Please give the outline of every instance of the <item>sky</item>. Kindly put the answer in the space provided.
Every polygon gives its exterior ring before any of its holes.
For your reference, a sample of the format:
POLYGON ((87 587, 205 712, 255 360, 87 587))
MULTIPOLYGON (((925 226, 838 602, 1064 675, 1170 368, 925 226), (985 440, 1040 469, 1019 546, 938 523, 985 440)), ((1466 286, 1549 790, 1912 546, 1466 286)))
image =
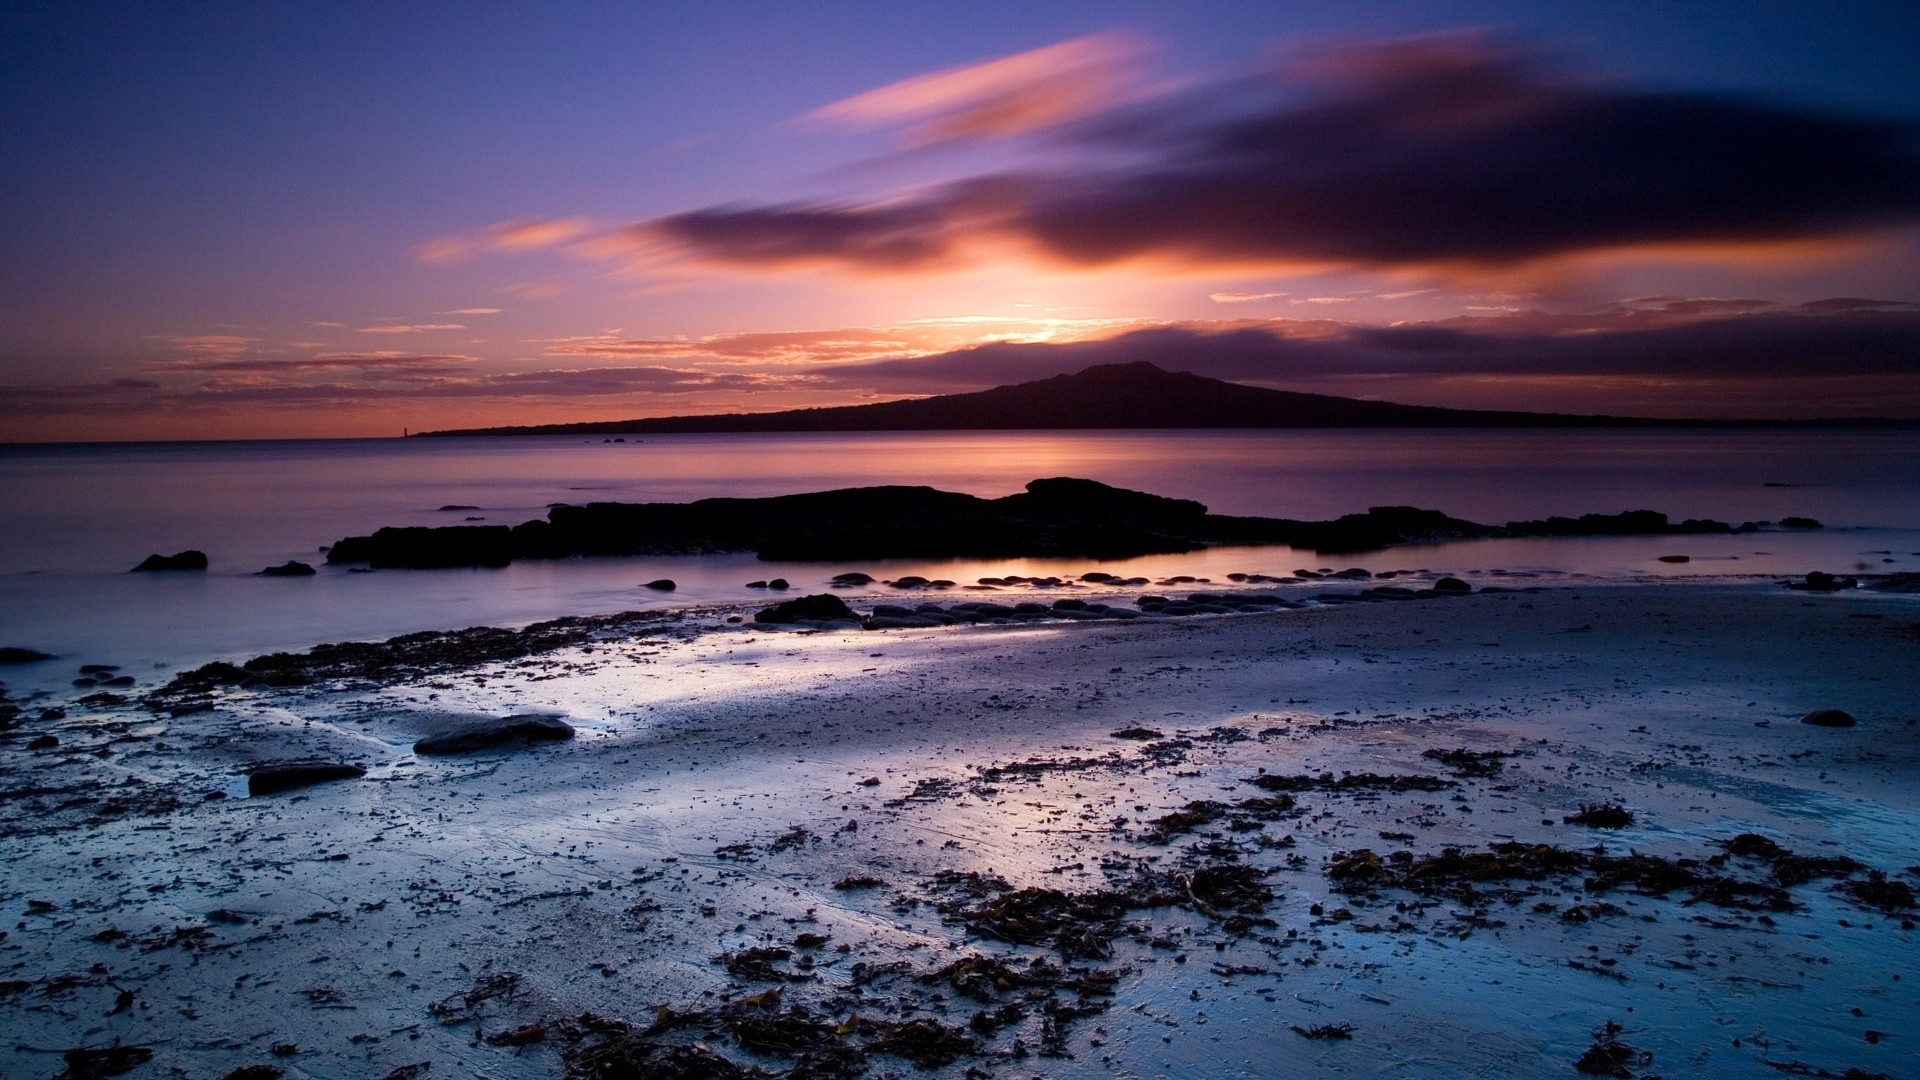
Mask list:
POLYGON ((1911 0, 1478 2, 914 2, 461 4, 23 3, 0 10, 0 438, 13 441, 395 436, 407 430, 795 408, 964 391, 1134 359, 1258 385, 1421 404, 1643 415, 1920 417, 1920 5, 1911 0))

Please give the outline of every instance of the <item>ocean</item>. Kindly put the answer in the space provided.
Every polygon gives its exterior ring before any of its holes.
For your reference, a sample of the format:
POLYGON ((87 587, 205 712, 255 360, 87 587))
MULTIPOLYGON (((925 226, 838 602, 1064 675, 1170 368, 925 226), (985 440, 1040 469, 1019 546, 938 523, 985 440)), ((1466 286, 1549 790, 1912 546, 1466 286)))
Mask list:
POLYGON ((1826 529, 1720 537, 1486 541, 1411 547, 1332 560, 1334 567, 1434 569, 1491 580, 1760 579, 1806 573, 1920 569, 1920 431, 1790 430, 1111 431, 648 436, 621 441, 568 437, 0 446, 0 645, 38 648, 62 659, 0 671, 15 692, 65 684, 73 663, 112 663, 141 676, 216 659, 409 632, 676 605, 744 602, 768 595, 745 582, 784 575, 803 593, 843 570, 953 578, 1086 572, 1209 577, 1327 567, 1329 558, 1282 548, 1232 548, 1131 560, 1019 560, 771 565, 746 556, 529 562, 498 570, 352 572, 323 564, 322 545, 385 525, 519 524, 556 503, 770 495, 872 484, 923 484, 985 496, 1010 494, 1035 477, 1074 476, 1203 502, 1219 512, 1322 519, 1379 505, 1412 504, 1483 522, 1643 508, 1736 522, 1814 516, 1826 529), (206 574, 127 574, 144 556, 203 549, 213 564, 206 574), (260 578, 257 571, 294 558, 320 567, 313 578, 260 578), (663 576, 679 583, 670 595, 640 587, 663 576), (1684 565, 1658 561, 1665 554, 1689 554, 1684 565))

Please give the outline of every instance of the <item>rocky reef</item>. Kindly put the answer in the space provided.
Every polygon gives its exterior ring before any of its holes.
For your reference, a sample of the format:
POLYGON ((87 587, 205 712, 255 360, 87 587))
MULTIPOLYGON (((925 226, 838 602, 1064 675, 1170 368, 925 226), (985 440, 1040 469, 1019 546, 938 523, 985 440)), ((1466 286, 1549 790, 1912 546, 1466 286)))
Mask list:
POLYGON ((1023 492, 992 500, 923 486, 875 486, 762 498, 715 498, 686 503, 598 503, 552 506, 546 518, 512 526, 391 527, 338 541, 329 548, 327 562, 386 568, 501 567, 518 560, 579 556, 674 555, 751 552, 768 561, 840 561, 857 559, 1048 557, 1118 558, 1187 552, 1218 544, 1278 544, 1332 554, 1374 551, 1408 543, 1523 535, 1664 535, 1737 531, 1728 523, 1690 519, 1676 524, 1661 513, 1644 510, 1494 526, 1452 517, 1440 511, 1406 506, 1378 507, 1325 522, 1213 514, 1199 502, 1118 488, 1087 479, 1051 478, 1031 481, 1023 492))

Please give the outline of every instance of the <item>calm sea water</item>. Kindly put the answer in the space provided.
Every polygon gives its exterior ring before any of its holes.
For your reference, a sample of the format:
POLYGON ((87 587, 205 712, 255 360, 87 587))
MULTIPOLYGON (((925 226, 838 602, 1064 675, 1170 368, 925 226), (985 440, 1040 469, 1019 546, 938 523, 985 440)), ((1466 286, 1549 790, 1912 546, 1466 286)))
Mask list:
MULTIPOLYGON (((662 436, 617 443, 576 437, 0 447, 0 642, 61 654, 62 663, 0 670, 15 690, 69 679, 67 661, 120 663, 133 673, 334 640, 680 603, 752 599, 747 580, 784 575, 805 589, 843 569, 956 578, 1087 571, 1091 560, 835 565, 761 564, 749 557, 654 560, 571 560, 483 570, 352 572, 324 567, 314 579, 258 578, 261 567, 297 558, 320 565, 319 546, 384 525, 455 524, 470 516, 506 525, 541 516, 552 502, 685 500, 716 495, 754 496, 883 483, 925 484, 987 496, 1009 494, 1036 477, 1070 475, 1202 501, 1218 512, 1320 519, 1384 504, 1415 504, 1482 521, 1643 508, 1736 521, 1812 515, 1831 526, 1822 532, 1676 540, 1504 541, 1398 549, 1339 564, 1626 577, 1772 574, 1920 567, 1920 433, 1909 431, 1347 431, 1327 432, 1139 432, 662 436), (204 549, 213 566, 205 575, 125 574, 147 553, 204 549), (661 576, 681 583, 668 598, 637 586, 661 576), (1669 552, 1694 556, 1685 566, 1657 562, 1669 552)), ((1241 548, 1098 565, 1109 571, 1222 577, 1231 570, 1278 573, 1328 560, 1282 548, 1241 548)))

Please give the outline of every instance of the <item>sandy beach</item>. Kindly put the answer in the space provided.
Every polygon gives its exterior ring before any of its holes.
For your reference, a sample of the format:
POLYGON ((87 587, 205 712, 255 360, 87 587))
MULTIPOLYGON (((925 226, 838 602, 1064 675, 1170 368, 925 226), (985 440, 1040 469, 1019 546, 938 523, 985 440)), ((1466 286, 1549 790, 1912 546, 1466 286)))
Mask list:
POLYGON ((1555 1076, 1914 1076, 1920 1002, 1912 887, 1920 884, 1920 611, 1909 596, 1794 594, 1775 585, 1595 584, 1177 619, 829 632, 766 632, 707 607, 610 626, 568 646, 477 666, 451 662, 398 679, 220 690, 177 717, 141 706, 74 694, 26 701, 4 748, 0 1075, 247 1077, 848 1076, 1555 1076), (412 744, 473 720, 551 714, 576 728, 573 739, 452 756, 415 755, 412 744), (296 758, 358 765, 366 775, 247 798, 247 769, 296 758), (1802 724, 1817 709, 1845 709, 1855 727, 1802 724))

